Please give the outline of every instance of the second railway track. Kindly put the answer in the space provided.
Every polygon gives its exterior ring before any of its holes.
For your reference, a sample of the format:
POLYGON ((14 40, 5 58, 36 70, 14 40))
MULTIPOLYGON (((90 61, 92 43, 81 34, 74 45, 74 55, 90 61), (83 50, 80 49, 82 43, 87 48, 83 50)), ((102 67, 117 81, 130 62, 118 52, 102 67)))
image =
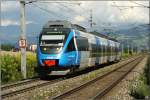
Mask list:
POLYGON ((115 69, 101 76, 97 77, 94 79, 82 84, 81 85, 67 91, 50 99, 57 100, 86 100, 90 99, 95 100, 99 100, 101 98, 108 92, 118 83, 135 67, 143 58, 144 57, 140 56, 133 60, 123 65, 122 65, 115 69))

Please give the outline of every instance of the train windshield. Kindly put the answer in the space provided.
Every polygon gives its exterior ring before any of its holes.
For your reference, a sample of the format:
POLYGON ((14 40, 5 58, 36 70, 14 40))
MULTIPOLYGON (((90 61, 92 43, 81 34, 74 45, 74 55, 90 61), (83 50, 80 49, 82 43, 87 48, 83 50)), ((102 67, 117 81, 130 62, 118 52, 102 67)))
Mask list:
POLYGON ((43 29, 42 33, 40 34, 39 41, 40 48, 42 53, 55 54, 59 53, 62 49, 64 45, 66 39, 70 31, 70 29, 64 28, 50 28, 48 29, 43 29))

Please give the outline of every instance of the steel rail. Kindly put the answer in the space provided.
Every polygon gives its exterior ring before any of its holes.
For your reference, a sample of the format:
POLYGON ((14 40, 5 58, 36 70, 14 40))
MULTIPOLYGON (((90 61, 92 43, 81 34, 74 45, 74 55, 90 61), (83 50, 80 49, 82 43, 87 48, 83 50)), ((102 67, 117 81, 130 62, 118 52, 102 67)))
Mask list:
POLYGON ((103 78, 116 71, 123 67, 124 67, 129 64, 137 60, 138 58, 139 60, 139 56, 135 58, 131 61, 128 61, 128 62, 122 65, 117 65, 120 66, 115 69, 101 76, 95 78, 89 81, 78 86, 63 93, 54 97, 53 97, 49 99, 56 100, 60 100, 78 91, 79 91, 84 88, 87 87, 97 81, 103 78))
POLYGON ((109 85, 107 87, 103 88, 104 89, 100 91, 94 96, 92 96, 94 97, 90 99, 93 100, 99 100, 100 99, 105 95, 114 87, 123 79, 124 79, 124 77, 128 75, 140 62, 139 61, 144 57, 140 58, 139 58, 137 62, 135 62, 133 66, 126 72, 118 79, 113 82, 109 85))
POLYGON ((10 97, 16 95, 30 91, 35 89, 38 88, 49 85, 53 84, 57 82, 62 81, 62 78, 58 79, 56 79, 51 81, 47 81, 43 83, 32 86, 25 88, 14 91, 9 92, 1 95, 1 97, 2 99, 10 97))
POLYGON ((39 79, 37 76, 36 78, 30 79, 25 80, 14 83, 3 85, 1 87, 1 91, 15 87, 22 86, 20 85, 25 85, 29 83, 32 83, 40 80, 39 79))

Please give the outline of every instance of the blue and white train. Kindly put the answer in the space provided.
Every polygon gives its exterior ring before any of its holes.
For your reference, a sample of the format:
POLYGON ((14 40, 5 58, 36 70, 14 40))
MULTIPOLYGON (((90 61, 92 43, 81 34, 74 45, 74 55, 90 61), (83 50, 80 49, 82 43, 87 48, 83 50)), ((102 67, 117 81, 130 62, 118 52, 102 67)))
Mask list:
POLYGON ((66 74, 74 72, 74 71, 84 69, 88 67, 92 67, 96 65, 100 65, 106 63, 117 61, 119 61, 121 57, 120 55, 120 51, 119 47, 120 43, 116 40, 96 32, 86 32, 86 29, 78 25, 72 24, 70 22, 66 21, 49 21, 43 28, 39 36, 38 40, 37 51, 38 71, 38 72, 40 76, 51 75, 66 75, 66 74))

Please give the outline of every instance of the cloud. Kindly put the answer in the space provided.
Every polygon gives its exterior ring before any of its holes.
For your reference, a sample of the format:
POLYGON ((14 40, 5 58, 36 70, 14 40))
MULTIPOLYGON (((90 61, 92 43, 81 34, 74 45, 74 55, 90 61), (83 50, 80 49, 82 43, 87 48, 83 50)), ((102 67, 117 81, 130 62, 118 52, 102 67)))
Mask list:
POLYGON ((20 24, 16 21, 12 20, 1 20, 1 26, 5 26, 14 25, 18 25, 20 24))
MULTIPOLYGON (((18 26, 20 25, 20 22, 15 20, 6 19, 2 19, 4 20, 1 20, 1 26, 9 26, 13 25, 18 26)), ((26 21, 26 24, 30 24, 34 22, 31 21, 26 21)))
POLYGON ((73 22, 74 23, 81 22, 85 21, 85 18, 82 16, 75 16, 73 22))
MULTIPOLYGON (((111 12, 114 12, 112 13, 116 18, 115 17, 117 23, 118 22, 127 23, 127 24, 132 22, 133 23, 137 22, 142 23, 148 23, 148 9, 141 6, 142 7, 115 7, 113 6, 111 10, 111 12)), ((118 6, 140 6, 135 3, 142 4, 148 6, 148 2, 146 1, 117 1, 113 2, 115 1, 111 2, 113 1, 109 2, 108 3, 109 6, 113 5, 118 6)))
POLYGON ((2 1, 1 4, 1 11, 4 12, 9 12, 7 11, 11 12, 9 11, 15 11, 13 10, 19 9, 19 2, 17 1, 2 1))
MULTIPOLYGON (((111 26, 122 27, 122 25, 126 26, 132 23, 132 24, 135 23, 144 24, 148 23, 148 9, 146 8, 137 7, 135 8, 121 8, 121 11, 118 7, 114 7, 111 5, 117 4, 115 5, 122 6, 139 6, 132 1, 62 1, 67 3, 42 3, 36 2, 35 4, 45 9, 46 9, 45 12, 44 11, 44 10, 38 8, 31 4, 26 6, 26 15, 28 19, 34 21, 32 22, 37 22, 37 20, 42 24, 43 24, 49 20, 68 20, 74 22, 72 23, 77 23, 81 25, 88 26, 89 26, 90 13, 90 9, 92 9, 93 13, 92 12, 93 18, 93 22, 95 22, 97 27, 106 26, 111 26), (74 3, 78 3, 79 2, 82 4, 80 6, 74 3), (48 11, 46 13, 46 10, 48 10, 50 11, 48 14, 48 11), (35 15, 38 15, 38 17, 36 16, 35 18, 35 15)), ((2 10, 5 11, 10 11, 19 9, 19 2, 15 1, 10 1, 8 2, 3 2, 2 5, 2 10)), ((18 22, 7 21, 7 24, 5 23, 2 25, 12 24, 19 25, 19 22, 17 21, 18 22)), ((148 1, 136 1, 136 2, 141 4, 148 5, 148 1)), ((7 16, 9 17, 4 19, 12 19, 11 18, 11 16, 7 16)), ((20 15, 19 14, 19 12, 14 13, 12 16, 16 14, 20 15)), ((14 17, 12 18, 17 20, 19 19, 14 17)), ((26 22, 29 23, 33 23, 31 22, 26 22)))

